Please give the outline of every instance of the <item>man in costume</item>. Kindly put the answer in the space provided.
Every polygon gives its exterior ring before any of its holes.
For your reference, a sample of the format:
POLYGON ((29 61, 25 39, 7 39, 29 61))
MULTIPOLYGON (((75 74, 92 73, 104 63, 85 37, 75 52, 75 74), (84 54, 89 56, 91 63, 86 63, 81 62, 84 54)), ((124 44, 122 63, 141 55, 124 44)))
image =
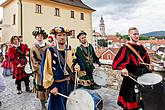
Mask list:
POLYGON ((19 38, 19 42, 22 43, 23 43, 23 36, 18 36, 19 38))
POLYGON ((54 34, 56 38, 57 42, 57 46, 53 47, 49 47, 45 52, 42 59, 42 63, 41 67, 42 74, 43 84, 46 89, 49 89, 51 94, 50 93, 49 101, 48 110, 66 110, 66 98, 59 95, 58 96, 58 92, 64 95, 68 96, 73 89, 74 85, 73 81, 75 78, 74 79, 75 70, 78 74, 79 75, 83 75, 84 73, 84 72, 80 70, 80 66, 76 63, 78 62, 75 55, 75 50, 68 45, 68 40, 67 36, 71 35, 71 33, 69 30, 62 27, 54 27, 56 28, 52 29, 51 34, 54 34))
POLYGON ((95 84, 93 79, 93 75, 92 75, 94 68, 95 68, 93 64, 95 63, 99 64, 99 66, 101 65, 99 61, 99 59, 96 55, 93 47, 90 43, 87 42, 86 37, 87 34, 84 32, 82 32, 77 35, 77 39, 79 39, 79 40, 81 44, 81 45, 77 47, 76 54, 76 55, 82 62, 86 72, 86 75, 80 78, 79 83, 80 81, 80 85, 78 86, 88 89, 94 89, 94 86, 98 86, 97 87, 99 86, 95 84))
POLYGON ((49 36, 48 39, 49 46, 55 46, 55 44, 53 36, 49 36))
POLYGON ((8 53, 11 63, 12 61, 13 66, 12 71, 12 75, 15 80, 15 83, 17 86, 18 93, 16 94, 21 94, 22 92, 21 85, 21 81, 24 81, 26 87, 26 91, 29 92, 31 92, 29 85, 30 80, 29 79, 29 75, 25 73, 24 69, 27 62, 26 56, 29 51, 28 46, 25 44, 20 43, 19 41, 19 37, 17 36, 12 36, 11 41, 10 39, 11 43, 11 46, 9 48, 8 53))
POLYGON ((33 76, 34 78, 33 82, 34 86, 33 84, 34 88, 33 86, 33 92, 36 93, 37 98, 39 98, 42 106, 41 110, 47 110, 45 104, 48 98, 48 91, 45 89, 44 88, 41 81, 40 76, 40 67, 42 56, 45 50, 48 46, 43 40, 47 38, 47 36, 46 32, 43 31, 45 30, 37 30, 39 31, 34 31, 32 32, 33 36, 35 36, 36 41, 35 43, 30 50, 30 59, 32 67, 32 70, 34 74, 33 76))
MULTIPOLYGON (((118 98, 118 105, 122 107, 123 109, 124 110, 138 110, 138 109, 141 105, 138 103, 135 91, 137 83, 135 82, 127 76, 129 75, 136 79, 139 76, 145 73, 147 73, 151 72, 146 66, 142 64, 142 63, 136 54, 125 44, 119 50, 113 62, 112 68, 115 70, 122 70, 122 73, 123 79, 118 98)), ((144 62, 145 63, 150 64, 150 61, 149 56, 147 52, 143 46, 139 43, 139 32, 137 28, 133 27, 128 30, 128 34, 130 38, 130 41, 126 44, 128 44, 134 48, 141 57, 144 62)))

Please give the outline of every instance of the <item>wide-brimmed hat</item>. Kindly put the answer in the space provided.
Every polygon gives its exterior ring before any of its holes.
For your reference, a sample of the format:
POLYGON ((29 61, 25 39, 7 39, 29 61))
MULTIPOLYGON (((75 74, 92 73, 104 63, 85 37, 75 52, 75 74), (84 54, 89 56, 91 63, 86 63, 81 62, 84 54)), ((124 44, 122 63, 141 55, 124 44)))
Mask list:
POLYGON ((86 32, 81 32, 77 35, 77 39, 80 39, 78 38, 82 35, 87 35, 86 32))
POLYGON ((42 34, 43 34, 45 40, 48 36, 48 35, 44 30, 40 29, 41 30, 36 30, 32 32, 32 35, 35 36, 35 39, 37 35, 42 34))
POLYGON ((69 36, 73 35, 72 34, 72 31, 63 27, 57 27, 53 28, 50 32, 50 34, 54 34, 55 35, 57 33, 64 32, 69 36))

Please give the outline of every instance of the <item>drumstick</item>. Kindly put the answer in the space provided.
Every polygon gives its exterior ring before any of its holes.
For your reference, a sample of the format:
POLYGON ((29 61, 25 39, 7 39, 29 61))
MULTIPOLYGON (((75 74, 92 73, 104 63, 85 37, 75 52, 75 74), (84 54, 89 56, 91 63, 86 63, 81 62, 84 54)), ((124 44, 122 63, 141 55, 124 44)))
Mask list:
POLYGON ((77 100, 67 96, 58 92, 57 94, 68 99, 70 99, 76 101, 77 104, 79 102, 77 100))
POLYGON ((75 95, 75 91, 77 86, 77 70, 75 73, 75 80, 74 84, 75 82, 74 89, 74 93, 75 95))
MULTIPOLYGON (((148 65, 149 66, 153 64, 143 63, 139 63, 141 64, 148 65)), ((158 67, 160 66, 157 65, 152 65, 158 67)))
POLYGON ((138 82, 132 77, 129 75, 127 76, 137 83, 143 87, 145 86, 143 85, 138 82))
POLYGON ((150 66, 152 64, 144 63, 139 63, 142 64, 150 66))

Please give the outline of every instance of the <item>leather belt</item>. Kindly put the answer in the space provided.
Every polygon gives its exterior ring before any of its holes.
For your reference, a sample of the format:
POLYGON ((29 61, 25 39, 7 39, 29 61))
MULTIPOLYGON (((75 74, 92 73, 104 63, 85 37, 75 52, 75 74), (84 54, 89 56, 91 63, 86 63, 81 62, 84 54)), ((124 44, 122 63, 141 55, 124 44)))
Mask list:
POLYGON ((63 79, 58 80, 54 80, 55 84, 56 83, 58 82, 58 83, 66 81, 69 81, 70 80, 70 76, 68 77, 67 77, 63 79))

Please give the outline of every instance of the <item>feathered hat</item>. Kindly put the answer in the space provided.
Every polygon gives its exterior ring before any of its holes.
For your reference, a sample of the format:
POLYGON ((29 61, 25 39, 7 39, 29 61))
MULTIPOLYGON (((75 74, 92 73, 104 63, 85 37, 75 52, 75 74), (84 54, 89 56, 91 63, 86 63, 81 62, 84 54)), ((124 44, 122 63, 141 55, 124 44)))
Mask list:
POLYGON ((48 38, 52 39, 53 42, 54 40, 52 36, 48 36, 48 38))
POLYGON ((57 27, 53 28, 50 32, 50 34, 54 34, 55 35, 57 33, 64 32, 68 35, 66 36, 71 36, 72 35, 72 31, 63 27, 57 27))

